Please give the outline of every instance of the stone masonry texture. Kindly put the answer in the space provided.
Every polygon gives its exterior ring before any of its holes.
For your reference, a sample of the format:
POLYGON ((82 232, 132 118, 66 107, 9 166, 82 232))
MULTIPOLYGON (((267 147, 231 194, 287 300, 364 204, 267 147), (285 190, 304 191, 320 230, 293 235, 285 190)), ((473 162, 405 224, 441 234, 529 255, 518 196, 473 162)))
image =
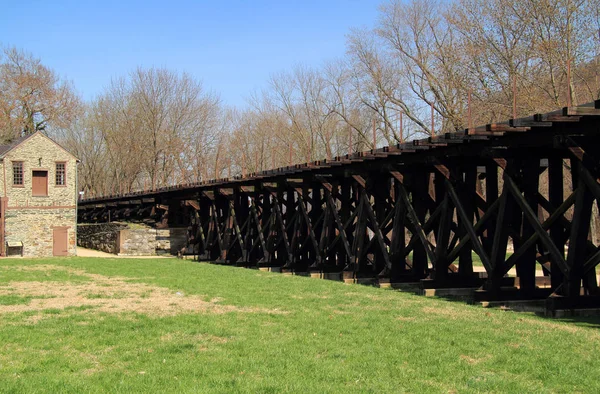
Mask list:
POLYGON ((37 133, 15 147, 4 156, 0 166, 0 194, 8 198, 5 216, 5 242, 23 242, 23 255, 33 257, 44 257, 53 255, 53 229, 57 227, 67 228, 68 246, 68 255, 76 255, 76 246, 77 162, 76 158, 41 133, 37 133), (32 196, 32 173, 35 169, 48 171, 48 196, 32 196), (23 178, 24 182, 23 186, 13 185, 13 164, 16 160, 23 162, 23 178), (56 162, 63 162, 66 166, 66 185, 62 186, 55 183, 56 162))
POLYGON ((185 246, 187 241, 187 228, 179 228, 157 229, 148 226, 136 225, 124 223, 103 223, 101 224, 82 224, 78 225, 78 235, 77 242, 79 246, 115 254, 137 256, 150 256, 160 254, 175 254, 185 246))

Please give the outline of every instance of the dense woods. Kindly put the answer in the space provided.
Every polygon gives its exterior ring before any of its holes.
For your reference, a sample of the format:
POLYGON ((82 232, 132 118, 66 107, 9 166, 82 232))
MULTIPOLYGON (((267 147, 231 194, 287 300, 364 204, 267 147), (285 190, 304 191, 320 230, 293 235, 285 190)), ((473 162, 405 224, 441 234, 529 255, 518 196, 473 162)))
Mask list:
POLYGON ((56 137, 81 159, 79 185, 88 197, 199 181, 308 161, 400 142, 422 136, 449 132, 475 125, 548 111, 567 105, 591 101, 600 97, 600 0, 459 0, 453 1, 415 0, 387 2, 381 5, 378 22, 372 30, 357 29, 348 32, 346 56, 316 68, 301 66, 272 75, 266 90, 252 94, 245 109, 228 108, 220 102, 218 92, 210 92, 189 75, 158 68, 133 70, 125 76, 116 77, 95 100, 85 103, 77 97, 72 86, 30 54, 8 47, 0 60, 0 125, 5 141, 41 129, 56 137))

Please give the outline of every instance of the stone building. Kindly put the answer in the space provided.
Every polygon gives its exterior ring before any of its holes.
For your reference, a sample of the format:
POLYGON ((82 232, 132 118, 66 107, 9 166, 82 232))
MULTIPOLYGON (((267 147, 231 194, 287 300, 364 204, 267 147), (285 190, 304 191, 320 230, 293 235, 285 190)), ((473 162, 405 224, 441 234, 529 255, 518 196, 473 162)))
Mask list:
POLYGON ((21 255, 29 257, 64 256, 76 255, 77 189, 77 158, 41 132, 36 133, 20 138, 7 145, 0 145, 0 222, 0 252, 1 256, 12 255, 21 255))

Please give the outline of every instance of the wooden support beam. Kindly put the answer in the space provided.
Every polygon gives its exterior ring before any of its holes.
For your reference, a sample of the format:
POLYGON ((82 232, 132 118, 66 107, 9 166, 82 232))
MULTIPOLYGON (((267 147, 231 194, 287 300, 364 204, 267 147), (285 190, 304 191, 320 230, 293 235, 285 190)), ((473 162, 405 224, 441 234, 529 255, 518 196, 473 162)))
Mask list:
POLYGON ((278 198, 273 195, 274 200, 273 205, 276 216, 276 220, 279 226, 279 230, 281 231, 281 238, 283 242, 285 249, 287 253, 287 261, 290 262, 294 259, 293 258, 287 233, 280 206, 279 207, 279 202, 278 198))
POLYGON ((480 258, 487 272, 492 272, 493 267, 487 254, 477 235, 477 233, 469 217, 460 200, 458 195, 451 182, 447 180, 447 186, 449 194, 456 208, 458 215, 461 219, 460 225, 465 229, 473 246, 473 248, 480 258))
POLYGON ((304 220, 306 224, 309 238, 312 243, 315 255, 315 260, 316 264, 321 264, 321 251, 317 242, 316 238, 307 209, 303 196, 299 194, 298 199, 298 206, 304 220))
POLYGON ((251 199, 250 211, 255 223, 257 229, 258 235, 258 239, 260 240, 260 244, 263 251, 264 256, 264 260, 269 260, 269 251, 267 247, 264 235, 264 230, 261 224, 261 220, 259 218, 254 198, 251 199))
POLYGON ((403 184, 399 183, 398 191, 407 211, 409 220, 411 221, 420 240, 430 261, 435 262, 436 258, 434 253, 431 248, 429 242, 418 217, 417 213, 412 205, 405 188, 403 184))
POLYGON ((325 194, 326 203, 331 211, 337 228, 339 232, 344 248, 348 257, 349 261, 353 261, 354 256, 350 248, 350 245, 347 238, 346 234, 345 229, 342 224, 341 220, 337 211, 337 208, 335 204, 331 195, 330 191, 326 189, 325 194))
MULTIPOLYGON (((577 193, 577 189, 551 214, 549 218, 544 221, 541 225, 542 229, 547 230, 553 227, 570 207, 574 204, 577 193)), ((534 246, 541 234, 537 231, 529 237, 506 261, 501 271, 508 272, 514 265, 519 257, 521 257, 522 253, 529 248, 534 246)), ((565 273, 567 269, 566 263, 562 266, 551 260, 552 264, 556 266, 556 270, 552 269, 552 276, 565 273)), ((553 242, 557 248, 559 247, 553 242)))
MULTIPOLYGON (((562 157, 552 157, 548 159, 548 187, 549 201, 553 206, 560 207, 553 212, 558 213, 563 205, 564 188, 563 183, 563 171, 564 165, 562 157)), ((556 220, 549 226, 549 234, 552 241, 557 248, 561 256, 565 256, 565 247, 566 235, 564 229, 559 223, 558 218, 563 217, 561 212, 559 217, 558 214, 556 220)), ((556 289, 564 282, 564 275, 560 268, 555 262, 551 262, 551 288, 556 289)), ((569 207, 575 202, 575 193, 572 193, 570 198, 572 198, 572 202, 570 201, 569 207)), ((549 219, 554 217, 550 211, 551 215, 549 219)))
POLYGON ((564 274, 568 272, 568 268, 563 256, 562 256, 550 237, 539 221, 536 213, 534 213, 530 206, 520 192, 512 177, 507 175, 504 179, 506 186, 522 210, 525 217, 529 222, 542 242, 549 252, 552 260, 561 270, 564 274))
POLYGON ((593 196, 587 187, 583 176, 582 175, 583 165, 574 160, 572 170, 579 174, 577 187, 578 191, 574 207, 571 232, 569 240, 569 247, 566 264, 567 264, 567 270, 562 288, 562 292, 565 296, 572 297, 576 297, 580 295, 581 283, 584 271, 583 267, 586 260, 586 247, 588 234, 590 225, 589 220, 592 210, 593 196))
POLYGON ((364 207, 365 209, 374 231, 374 235, 379 243, 380 251, 382 253, 385 264, 386 271, 391 272, 391 264, 388 253, 387 249, 387 245, 384 240, 383 235, 380 228, 376 217, 372 207, 368 202, 369 200, 365 190, 362 188, 361 193, 365 202, 364 207))

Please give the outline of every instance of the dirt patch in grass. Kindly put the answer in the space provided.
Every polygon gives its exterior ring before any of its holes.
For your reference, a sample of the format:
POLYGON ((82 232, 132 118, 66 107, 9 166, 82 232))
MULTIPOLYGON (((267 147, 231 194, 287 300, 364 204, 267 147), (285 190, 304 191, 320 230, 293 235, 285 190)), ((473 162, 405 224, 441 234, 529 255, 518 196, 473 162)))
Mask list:
POLYGON ((460 360, 467 362, 468 364, 475 365, 488 360, 492 357, 491 355, 487 355, 483 357, 477 358, 475 357, 471 357, 467 355, 460 355, 460 360))
POLYGON ((63 270, 69 273, 89 278, 89 282, 81 283, 46 281, 13 281, 4 286, 0 285, 0 296, 12 296, 27 297, 31 299, 27 304, 5 305, 0 305, 0 314, 20 312, 63 310, 77 308, 84 306, 98 312, 115 313, 132 312, 154 316, 171 316, 183 313, 211 313, 220 314, 232 312, 242 312, 279 314, 287 312, 275 309, 248 308, 221 304, 222 299, 216 297, 206 302, 202 297, 195 295, 187 295, 182 292, 141 283, 132 283, 132 278, 112 277, 88 273, 86 271, 48 265, 38 265, 25 267, 15 267, 15 270, 45 271, 54 270, 63 270))

